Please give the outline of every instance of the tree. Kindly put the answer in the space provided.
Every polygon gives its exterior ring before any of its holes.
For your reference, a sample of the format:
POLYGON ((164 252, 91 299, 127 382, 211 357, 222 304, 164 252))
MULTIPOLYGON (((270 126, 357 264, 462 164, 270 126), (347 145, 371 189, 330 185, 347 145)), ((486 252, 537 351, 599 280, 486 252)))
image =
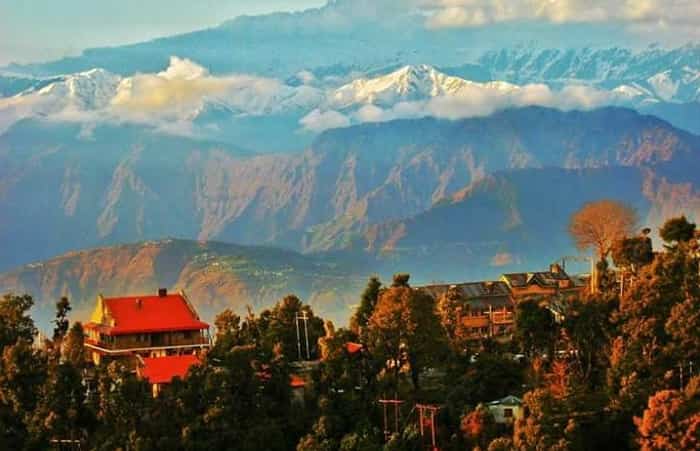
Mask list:
POLYGON ((635 237, 618 239, 613 245, 611 253, 616 266, 621 267, 628 268, 635 272, 637 268, 647 265, 652 261, 654 256, 651 239, 645 235, 635 237))
POLYGON ((515 314, 515 338, 520 344, 523 351, 532 356, 537 352, 550 348, 556 335, 556 327, 553 314, 550 310, 543 306, 535 299, 527 299, 517 303, 515 314))
POLYGON ((86 354, 84 344, 85 335, 81 322, 75 322, 71 327, 66 338, 63 352, 64 358, 76 368, 81 369, 85 366, 86 354))
POLYGON ((85 440, 92 421, 91 415, 85 404, 85 392, 79 370, 70 363, 61 363, 52 368, 45 384, 41 389, 39 402, 30 419, 30 431, 32 435, 32 440, 37 446, 48 447, 48 439, 60 439, 85 440))
POLYGON ((526 415, 515 422, 514 433, 514 444, 516 449, 525 451, 548 450, 556 450, 560 451, 580 449, 581 440, 579 427, 576 422, 567 411, 564 404, 555 398, 549 390, 543 388, 534 390, 525 394, 523 404, 526 415))
POLYGON ((602 200, 585 204, 582 208, 572 215, 569 226, 569 231, 577 247, 581 250, 593 248, 596 253, 598 260, 603 260, 607 257, 616 241, 631 235, 637 223, 637 215, 634 209, 621 202, 610 200, 602 200))
POLYGON ((134 373, 122 362, 114 361, 99 374, 98 387, 99 404, 97 410, 97 417, 101 426, 95 434, 94 440, 100 450, 129 449, 136 449, 144 447, 147 441, 150 428, 148 420, 153 401, 150 388, 146 381, 137 379, 134 373))
POLYGON ((32 344, 37 331, 29 312, 33 304, 33 299, 29 295, 17 296, 7 293, 0 301, 0 449, 23 449, 29 439, 26 424, 27 416, 34 410, 39 396, 38 391, 46 376, 46 355, 32 348, 32 344))
POLYGON ((4 347, 16 344, 18 341, 33 342, 37 330, 32 319, 29 314, 29 312, 34 303, 32 297, 28 295, 17 296, 10 294, 6 294, 0 301, 0 352, 4 347))
POLYGON ((689 241, 695 236, 696 224, 689 222, 684 215, 667 220, 661 228, 660 231, 660 235, 665 242, 670 243, 680 243, 689 241))
POLYGON ((313 359, 318 357, 318 339, 325 334, 323 319, 316 316, 310 306, 303 304, 299 298, 294 295, 287 295, 267 314, 263 311, 257 325, 258 329, 262 331, 263 346, 269 351, 276 345, 280 343, 283 355, 290 359, 296 359, 299 354, 299 345, 301 345, 301 358, 306 360, 306 345, 308 333, 309 356, 313 359), (306 315, 306 322, 298 318, 298 315, 306 315), (300 343, 297 339, 297 328, 298 328, 300 343))
POLYGON ((397 381, 402 366, 409 364, 414 388, 418 388, 420 370, 431 364, 440 361, 446 350, 446 337, 437 315, 435 302, 432 297, 420 291, 413 290, 408 284, 408 275, 401 274, 394 277, 394 285, 380 294, 374 313, 369 322, 369 342, 370 352, 385 362, 390 363, 397 381))
POLYGON ((473 448, 485 449, 490 442, 494 437, 496 433, 496 425, 494 417, 486 406, 479 404, 475 409, 464 414, 461 419, 460 425, 460 429, 466 442, 473 448))
POLYGON ((604 381, 604 370, 609 367, 609 353, 613 327, 610 321, 610 315, 614 308, 612 303, 604 299, 595 298, 581 299, 574 298, 568 302, 564 321, 562 325, 567 339, 567 344, 574 352, 572 356, 576 364, 575 368, 581 380, 593 386, 604 381))
POLYGON ((394 274, 392 282, 392 287, 409 287, 410 274, 406 273, 396 273, 398 274, 394 274))
POLYGON ((635 423, 637 427, 637 436, 636 440, 642 451, 659 451, 663 450, 674 451, 697 450, 700 446, 700 377, 693 378, 684 391, 672 390, 661 390, 649 398, 648 405, 642 417, 635 418, 635 423))
POLYGON ((462 319, 469 314, 469 306, 465 299, 461 290, 457 287, 450 287, 447 291, 440 296, 437 302, 439 316, 453 350, 459 354, 465 351, 469 337, 469 328, 465 327, 462 319))
POLYGON ((618 310, 612 314, 618 333, 613 342, 609 375, 609 385, 617 406, 628 415, 639 414, 648 398, 652 393, 666 388, 666 374, 675 369, 681 360, 699 355, 695 344, 700 340, 695 338, 700 318, 696 305, 700 298, 698 274, 698 263, 687 243, 681 243, 671 251, 659 254, 651 264, 641 269, 635 281, 620 299, 618 310))
POLYGON ((56 304, 56 316, 53 322, 55 325, 53 333, 53 340, 60 344, 61 341, 68 331, 69 326, 68 315, 71 310, 70 302, 67 297, 62 297, 56 304))
POLYGON ((366 328, 377 302, 381 287, 381 283, 378 277, 372 276, 369 280, 366 287, 361 296, 360 303, 355 313, 351 319, 350 329, 360 336, 366 328))

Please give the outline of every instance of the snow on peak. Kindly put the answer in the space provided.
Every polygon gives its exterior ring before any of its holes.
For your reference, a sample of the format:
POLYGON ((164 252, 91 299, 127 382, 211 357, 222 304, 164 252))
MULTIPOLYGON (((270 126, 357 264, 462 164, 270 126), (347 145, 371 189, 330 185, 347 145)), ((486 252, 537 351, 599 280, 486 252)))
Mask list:
POLYGON ((121 77, 102 69, 97 68, 87 71, 64 76, 58 80, 43 87, 35 93, 28 93, 29 96, 36 96, 43 99, 44 113, 54 112, 70 108, 77 111, 100 109, 108 105, 115 93, 121 77))
POLYGON ((445 96, 457 96, 465 94, 475 87, 507 92, 517 89, 517 86, 504 82, 479 83, 448 75, 429 65, 407 65, 389 74, 370 79, 364 78, 358 79, 337 89, 331 96, 330 101, 336 108, 344 108, 358 104, 369 104, 383 106, 390 106, 402 101, 413 101, 445 96))

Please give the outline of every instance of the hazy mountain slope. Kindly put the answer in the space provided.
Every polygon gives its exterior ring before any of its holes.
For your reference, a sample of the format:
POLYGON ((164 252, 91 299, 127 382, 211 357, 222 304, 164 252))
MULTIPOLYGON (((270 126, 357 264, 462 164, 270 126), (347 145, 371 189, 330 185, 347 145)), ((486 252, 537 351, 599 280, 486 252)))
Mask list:
MULTIPOLYGON (((507 111, 485 118, 450 121, 427 119, 388 122, 327 131, 304 153, 280 155, 249 155, 223 145, 161 135, 148 129, 99 126, 88 128, 73 124, 31 121, 22 122, 0 138, 0 213, 0 268, 8 267, 49 257, 69 250, 89 246, 174 236, 183 238, 216 239, 245 244, 274 243, 303 250, 325 250, 348 246, 352 235, 370 225, 414 216, 488 173, 509 169, 551 167, 649 166, 666 160, 697 159, 699 139, 655 118, 619 109, 564 113, 539 107, 507 111)), ((679 178, 685 169, 679 165, 679 178)))
POLYGON ((160 286, 173 290, 186 289, 187 293, 202 315, 208 320, 225 308, 231 308, 242 314, 248 305, 256 311, 269 306, 288 293, 295 293, 313 305, 315 309, 331 318, 346 319, 349 313, 348 305, 355 302, 367 276, 344 263, 336 263, 332 260, 309 257, 280 249, 257 247, 246 247, 214 242, 201 242, 177 240, 162 240, 73 252, 45 261, 25 266, 0 274, 0 292, 31 293, 35 298, 37 315, 43 326, 47 325, 57 299, 64 295, 70 297, 76 318, 84 319, 89 315, 97 294, 112 295, 155 293, 160 286))
MULTIPOLYGON (((654 171, 632 167, 617 167, 571 170, 556 168, 528 169, 495 174, 473 184, 426 212, 409 219, 370 227, 357 245, 363 245, 389 262, 409 272, 420 271, 424 277, 457 280, 463 273, 475 278, 495 271, 528 271, 576 253, 567 231, 569 217, 586 202, 607 198, 623 201, 635 207, 640 217, 640 226, 658 227, 666 218, 683 213, 695 218, 700 217, 700 176, 694 175, 690 187, 687 179, 677 183, 670 183, 668 178, 678 167, 663 165, 654 171)), ((700 169, 696 161, 692 170, 700 169)))

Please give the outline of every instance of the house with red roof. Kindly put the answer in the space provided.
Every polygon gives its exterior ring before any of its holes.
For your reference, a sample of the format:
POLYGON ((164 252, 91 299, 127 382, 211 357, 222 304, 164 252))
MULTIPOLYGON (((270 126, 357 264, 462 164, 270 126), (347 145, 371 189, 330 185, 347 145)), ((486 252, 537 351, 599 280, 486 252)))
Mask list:
POLYGON ((161 357, 150 357, 138 358, 137 375, 146 380, 151 384, 154 398, 159 394, 163 386, 171 383, 174 378, 184 379, 190 368, 200 364, 200 356, 193 354, 185 354, 181 355, 172 355, 161 357))
POLYGON ((84 327, 86 334, 85 345, 91 358, 95 364, 99 364, 102 360, 137 356, 151 358, 177 355, 196 354, 210 347, 209 325, 201 320, 185 293, 170 294, 164 289, 160 289, 156 295, 149 295, 106 298, 99 294, 90 321, 84 327))

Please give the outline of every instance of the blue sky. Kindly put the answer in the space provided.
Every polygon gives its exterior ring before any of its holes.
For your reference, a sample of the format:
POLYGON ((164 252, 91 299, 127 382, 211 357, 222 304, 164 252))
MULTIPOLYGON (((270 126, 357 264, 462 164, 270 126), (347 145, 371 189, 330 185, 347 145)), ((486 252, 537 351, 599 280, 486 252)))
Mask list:
POLYGON ((42 61, 76 53, 86 48, 135 42, 216 25, 241 14, 258 14, 276 11, 298 10, 325 4, 325 0, 14 0, 0 0, 0 63, 42 61))

